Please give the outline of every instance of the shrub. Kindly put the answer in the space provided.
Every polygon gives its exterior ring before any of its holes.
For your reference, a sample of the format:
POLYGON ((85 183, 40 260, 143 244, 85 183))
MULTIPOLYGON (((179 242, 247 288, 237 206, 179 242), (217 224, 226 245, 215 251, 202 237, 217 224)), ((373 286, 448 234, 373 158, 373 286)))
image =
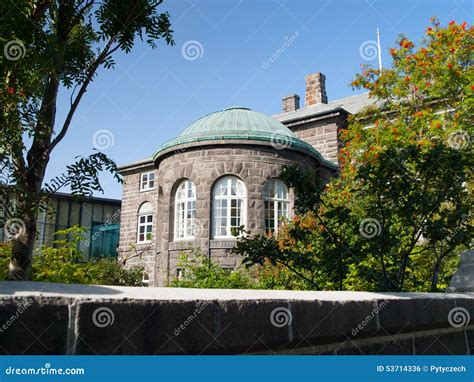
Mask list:
MULTIPOLYGON (((94 260, 89 262, 84 261, 83 255, 79 250, 79 242, 84 239, 85 228, 75 226, 65 230, 59 231, 55 234, 62 238, 54 241, 55 247, 42 246, 33 256, 31 274, 30 279, 33 281, 82 284, 113 285, 126 286, 142 286, 143 267, 133 267, 129 269, 125 269, 114 259, 107 258, 94 260)), ((8 266, 11 255, 11 246, 7 244, 0 244, 0 280, 5 280, 8 273, 8 266)))
POLYGON ((8 243, 0 243, 0 280, 5 280, 8 274, 8 269, 11 256, 11 245, 8 243))
POLYGON ((233 271, 229 271, 221 268, 218 264, 211 260, 206 256, 202 255, 197 249, 189 255, 183 253, 179 265, 184 270, 184 276, 180 279, 176 278, 170 283, 170 287, 199 288, 237 289, 253 289, 257 288, 257 283, 246 269, 242 268, 233 271))

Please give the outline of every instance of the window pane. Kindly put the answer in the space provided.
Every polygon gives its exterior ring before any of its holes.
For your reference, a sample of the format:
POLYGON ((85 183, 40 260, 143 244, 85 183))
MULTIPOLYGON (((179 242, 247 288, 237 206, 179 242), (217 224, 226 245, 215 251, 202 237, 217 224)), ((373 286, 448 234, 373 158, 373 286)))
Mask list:
POLYGON ((145 173, 141 174, 140 181, 140 189, 143 190, 148 190, 154 188, 154 173, 152 172, 148 172, 150 173, 145 173))
POLYGON ((219 236, 231 236, 232 232, 231 228, 236 228, 243 224, 243 212, 244 198, 246 193, 244 183, 236 177, 226 176, 228 177, 221 178, 215 185, 213 191, 213 218, 213 234, 219 236))
POLYGON ((277 179, 268 180, 264 187, 264 219, 265 229, 267 232, 275 230, 281 225, 282 221, 288 218, 289 212, 288 191, 286 185, 281 181, 277 179))
POLYGON ((273 196, 273 182, 274 181, 270 180, 265 183, 263 192, 264 198, 272 198, 273 196))
POLYGON ((176 211, 175 220, 175 238, 192 238, 194 235, 196 200, 196 194, 195 187, 192 181, 186 180, 181 182, 177 189, 175 199, 176 199, 175 206, 176 211))

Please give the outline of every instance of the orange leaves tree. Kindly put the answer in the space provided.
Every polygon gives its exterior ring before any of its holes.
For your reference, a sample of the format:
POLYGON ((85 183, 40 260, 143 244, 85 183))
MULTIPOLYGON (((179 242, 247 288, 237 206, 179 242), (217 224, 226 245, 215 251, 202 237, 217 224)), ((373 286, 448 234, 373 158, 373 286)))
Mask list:
POLYGON ((351 119, 348 128, 340 133, 344 145, 339 154, 339 175, 317 191, 312 188, 313 201, 308 203, 308 192, 298 169, 287 169, 281 176, 301 195, 306 195, 299 212, 275 237, 241 239, 236 251, 245 254, 247 264, 262 263, 266 260, 286 265, 311 281, 315 289, 356 289, 386 291, 434 291, 445 288, 456 267, 458 252, 469 245, 472 238, 472 158, 473 72, 472 65, 473 27, 453 22, 442 28, 437 20, 433 20, 418 47, 404 35, 399 37, 396 48, 391 49, 392 67, 381 72, 366 65, 353 81, 352 87, 368 90, 375 103, 351 119), (265 244, 266 251, 258 249, 259 240, 265 244))

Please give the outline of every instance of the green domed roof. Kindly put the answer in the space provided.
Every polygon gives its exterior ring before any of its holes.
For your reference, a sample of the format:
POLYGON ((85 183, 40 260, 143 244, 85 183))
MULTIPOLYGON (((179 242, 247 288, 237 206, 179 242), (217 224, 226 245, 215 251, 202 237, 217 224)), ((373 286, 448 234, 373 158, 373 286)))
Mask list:
POLYGON ((236 106, 209 114, 199 119, 191 124, 175 138, 164 143, 153 156, 155 159, 159 153, 169 148, 183 144, 196 142, 222 140, 248 140, 265 141, 270 142, 275 148, 280 149, 291 147, 297 147, 320 157, 320 155, 312 146, 296 137, 294 133, 281 123, 271 117, 261 113, 253 111, 247 108, 236 106))

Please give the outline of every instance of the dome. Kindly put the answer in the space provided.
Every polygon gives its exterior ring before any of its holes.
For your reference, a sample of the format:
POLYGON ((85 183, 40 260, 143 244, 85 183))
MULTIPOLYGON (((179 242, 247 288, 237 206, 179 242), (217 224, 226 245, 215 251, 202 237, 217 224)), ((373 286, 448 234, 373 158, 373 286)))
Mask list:
POLYGON ((156 159, 161 152, 173 147, 184 144, 198 142, 222 140, 240 140, 263 141, 269 142, 274 147, 278 149, 283 149, 292 147, 301 149, 321 158, 319 153, 310 145, 296 137, 294 133, 281 123, 271 117, 261 113, 253 111, 245 107, 236 106, 209 114, 192 123, 175 138, 164 143, 153 156, 156 159))

